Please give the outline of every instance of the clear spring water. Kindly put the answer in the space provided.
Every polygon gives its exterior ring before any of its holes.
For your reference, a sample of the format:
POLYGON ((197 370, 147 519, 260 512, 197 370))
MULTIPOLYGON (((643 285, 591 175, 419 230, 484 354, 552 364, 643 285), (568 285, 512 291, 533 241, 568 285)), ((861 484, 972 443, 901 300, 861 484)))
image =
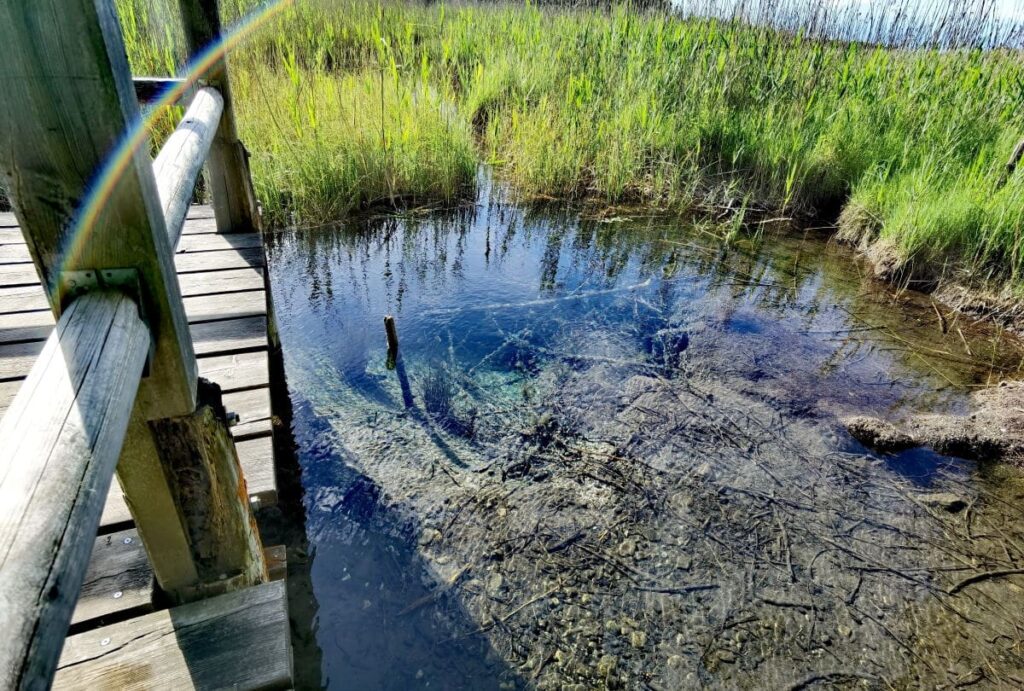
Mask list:
POLYGON ((271 281, 285 364, 304 490, 315 623, 302 636, 310 649, 298 678, 334 688, 474 688, 570 685, 739 686, 800 681, 924 683, 944 674, 905 652, 926 647, 923 621, 944 632, 948 622, 916 605, 923 593, 871 580, 860 542, 876 541, 879 561, 898 566, 910 543, 931 541, 952 528, 928 524, 918 493, 953 488, 988 508, 996 524, 1021 523, 1005 502, 1003 486, 969 463, 918 450, 881 458, 867 454, 835 422, 844 413, 869 413, 894 419, 913 411, 962 411, 970 389, 1015 373, 1022 356, 1015 343, 997 331, 957 321, 943 334, 930 300, 914 293, 899 295, 873 281, 850 253, 815 236, 769 235, 728 245, 714 234, 676 219, 608 214, 589 220, 573 209, 529 209, 509 201, 484 178, 475 204, 464 209, 356 221, 277 233, 268 244, 271 281), (387 367, 382 317, 394 314, 402 348, 397 368, 387 367), (606 467, 582 473, 597 458, 630 461, 647 475, 605 477, 606 467), (873 523, 868 508, 893 519, 884 540, 856 532, 873 523), (905 629, 886 620, 886 591, 908 612, 905 629), (667 427, 642 406, 688 411, 667 427), (820 466, 832 454, 844 454, 842 481, 820 466), (832 576, 822 575, 823 553, 840 542, 832 576), (679 582, 708 584, 709 591, 684 596, 673 590, 679 582), (851 604, 844 568, 861 579, 851 604), (823 597, 821 612, 788 601, 823 597), (595 530, 604 511, 625 517, 595 530), (749 567, 749 576, 735 581, 721 574, 749 567), (866 501, 845 490, 860 481, 866 501), (679 516, 722 511, 695 522, 679 516), (746 535, 771 530, 751 547, 746 535), (822 530, 801 511, 819 512, 822 530), (834 606, 825 594, 845 587, 834 606))

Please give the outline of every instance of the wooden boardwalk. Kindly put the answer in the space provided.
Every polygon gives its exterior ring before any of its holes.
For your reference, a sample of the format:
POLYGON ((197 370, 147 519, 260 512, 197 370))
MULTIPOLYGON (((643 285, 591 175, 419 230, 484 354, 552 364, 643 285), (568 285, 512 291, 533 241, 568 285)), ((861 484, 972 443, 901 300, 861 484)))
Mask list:
MULTIPOLYGON (((109 493, 87 573, 72 619, 72 634, 66 642, 54 688, 198 688, 215 687, 258 688, 286 687, 291 683, 289 633, 284 581, 278 581, 162 611, 154 601, 154 576, 117 481, 109 493)), ((175 262, 201 376, 222 386, 224 407, 239 418, 231 430, 254 508, 275 504, 276 493, 269 367, 268 310, 262 241, 258 234, 217 234, 211 207, 195 206, 190 210, 176 253, 175 262)), ((0 415, 7 409, 54 326, 54 319, 13 213, 0 213, 0 415)), ((283 573, 283 548, 268 548, 268 563, 283 573)))

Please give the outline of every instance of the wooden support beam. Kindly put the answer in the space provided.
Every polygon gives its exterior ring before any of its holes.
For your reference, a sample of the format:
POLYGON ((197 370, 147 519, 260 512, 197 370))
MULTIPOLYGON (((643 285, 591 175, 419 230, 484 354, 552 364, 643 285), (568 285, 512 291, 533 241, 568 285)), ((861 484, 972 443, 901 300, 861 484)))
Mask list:
POLYGON ((0 424, 0 664, 0 688, 46 688, 53 674, 83 579, 101 513, 121 448, 150 344, 149 332, 132 300, 121 293, 97 292, 76 299, 65 311, 30 374, 0 424))
POLYGON ((249 496, 233 440, 228 428, 220 387, 201 378, 199 392, 200 406, 190 415, 153 421, 150 425, 186 530, 192 562, 198 574, 196 583, 170 594, 180 602, 189 601, 269 581, 258 529, 249 504, 249 496))
POLYGON ((161 149, 153 163, 153 168, 171 248, 176 247, 190 206, 196 182, 213 141, 225 105, 218 91, 210 87, 204 87, 197 92, 179 125, 161 149))
MULTIPOLYGON (((206 83, 219 91, 224 100, 224 110, 208 160, 208 169, 211 195, 219 233, 260 231, 259 211, 252 183, 247 152, 238 137, 228 76, 226 53, 203 76, 206 83)), ((221 49, 221 24, 217 0, 179 0, 187 45, 192 56, 212 48, 221 49)))
POLYGON ((145 135, 138 137, 135 148, 124 145, 142 124, 113 0, 36 0, 30 3, 0 0, 0 45, 4 46, 4 66, 0 73, 0 157, 6 189, 11 189, 21 227, 54 312, 61 311, 63 271, 131 268, 137 271, 142 311, 153 332, 155 350, 146 379, 140 388, 139 399, 149 419, 186 414, 195 409, 196 373, 194 357, 145 135))
MULTIPOLYGON (((197 364, 174 265, 172 249, 145 137, 113 0, 0 0, 0 45, 4 45, 4 66, 0 73, 0 161, 8 189, 13 191, 23 233, 53 310, 59 314, 67 302, 71 280, 80 282, 117 280, 139 297, 141 312, 156 342, 130 421, 117 473, 160 585, 174 600, 186 600, 209 590, 265 578, 261 550, 254 549, 248 536, 252 522, 247 496, 237 488, 237 459, 222 417, 211 416, 207 404, 197 405, 197 364), (225 580, 213 575, 207 559, 211 544, 196 539, 195 513, 201 511, 215 531, 216 549, 229 555, 225 580), (195 460, 217 479, 216 490, 201 494, 181 485, 185 474, 174 470, 195 460), (220 487, 232 487, 242 496, 229 507, 220 487), (163 449, 155 441, 169 424, 182 439, 161 438, 163 449), (195 454, 199 458, 179 459, 174 453, 195 454), (193 506, 208 499, 214 506, 193 506)), ((176 159, 169 154, 161 168, 175 169, 176 159)), ((181 185, 169 185, 169 200, 174 200, 181 185)), ((216 108, 216 96, 205 100, 216 108)))

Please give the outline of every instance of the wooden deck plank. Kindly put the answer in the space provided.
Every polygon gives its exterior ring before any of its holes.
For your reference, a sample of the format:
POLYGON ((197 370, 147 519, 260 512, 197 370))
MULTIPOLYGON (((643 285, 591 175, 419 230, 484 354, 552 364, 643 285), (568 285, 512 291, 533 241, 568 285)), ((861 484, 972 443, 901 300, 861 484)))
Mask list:
POLYGON ((7 381, 25 378, 30 370, 36 358, 43 348, 44 341, 36 341, 32 342, 9 344, 0 346, 0 381, 7 381))
POLYGON ((16 287, 0 287, 0 312, 9 313, 44 310, 49 310, 50 306, 40 286, 38 283, 16 287))
POLYGON ((22 380, 12 380, 14 381, 0 382, 0 416, 4 413, 16 395, 22 384, 22 380))
POLYGON ((187 220, 190 221, 197 219, 206 219, 211 220, 215 219, 215 213, 211 204, 192 204, 187 215, 187 220))
POLYGON ((53 685, 53 689, 211 689, 215 688, 262 689, 286 688, 291 685, 291 652, 285 581, 278 581, 158 612, 67 638, 53 685))
POLYGON ((32 259, 26 244, 0 244, 0 264, 10 264, 31 263, 32 259))
POLYGON ((269 385, 269 358, 266 350, 261 351, 241 353, 231 355, 202 357, 198 358, 199 375, 219 384, 225 393, 244 389, 261 387, 269 385))
MULTIPOLYGON (((231 427, 250 495, 258 506, 274 505, 277 499, 269 390, 269 367, 266 330, 266 297, 263 279, 263 252, 257 235, 216 236, 216 226, 211 206, 192 206, 183 233, 184 252, 178 252, 175 258, 201 375, 221 384, 227 408, 239 414, 239 423, 231 427)), ((11 214, 7 214, 8 226, 0 213, 0 416, 7 409, 55 323, 32 263, 2 263, 28 258, 27 249, 11 214)), ((148 607, 149 594, 146 590, 144 606, 139 570, 135 571, 137 590, 122 586, 120 599, 88 580, 73 622, 91 622, 126 611, 134 613, 148 607)), ((105 505, 99 537, 93 551, 111 563, 117 563, 118 541, 130 536, 131 517, 119 486, 114 482, 105 505)), ((132 540, 136 549, 141 549, 137 538, 132 540)), ((102 576, 112 584, 118 580, 102 576)))
MULTIPOLYGON (((195 324, 191 329, 196 355, 205 355, 222 354, 267 348, 267 325, 266 316, 195 324)), ((3 364, 0 360, 0 379, 2 379, 3 364)))
POLYGON ((277 503, 277 492, 273 438, 268 434, 236 442, 236 448, 246 483, 247 491, 254 504, 254 508, 271 506, 277 503))
MULTIPOLYGON (((232 294, 229 298, 215 295, 184 298, 186 313, 190 324, 236 318, 266 316, 266 298, 263 290, 232 294)), ((29 312, 0 313, 0 345, 4 344, 43 340, 47 338, 55 323, 52 313, 48 309, 29 312)))
POLYGON ((177 248, 177 253, 186 253, 203 252, 249 248, 262 248, 262 239, 259 234, 251 233, 218 234, 213 233, 183 235, 180 239, 177 248))
POLYGON ((126 614, 142 614, 152 610, 153 575, 142 543, 136 530, 132 529, 98 537, 95 541, 89 565, 72 618, 73 625, 88 621, 116 616, 123 619, 126 614))
POLYGON ((184 298, 185 311, 190 324, 236 318, 266 316, 267 302, 264 290, 258 290, 222 295, 207 295, 184 298))
POLYGON ((223 401, 226 409, 238 415, 239 422, 231 427, 231 434, 236 439, 244 439, 271 432, 271 409, 269 387, 268 388, 250 389, 224 394, 223 401))
POLYGON ((55 322, 51 311, 47 309, 42 311, 0 314, 0 344, 45 340, 53 329, 55 322))
POLYGON ((255 290, 260 290, 264 288, 263 273, 261 269, 255 268, 240 269, 184 274, 179 275, 179 282, 183 297, 190 297, 199 295, 218 294, 255 290))
POLYGON ((40 285, 39 277, 33 264, 5 264, 0 266, 0 287, 4 287, 40 285))
POLYGON ((18 222, 16 218, 14 213, 10 211, 0 212, 0 227, 18 227, 18 222))
POLYGON ((101 517, 99 528, 99 532, 101 536, 109 532, 127 529, 133 526, 133 520, 119 483, 116 476, 111 484, 101 517))
POLYGON ((179 274, 246 268, 250 267, 257 268, 263 267, 263 252, 261 248, 245 248, 237 250, 228 250, 179 254, 175 255, 175 265, 179 274))
MULTIPOLYGON (((267 347, 266 316, 258 316, 237 319, 203 322, 190 326, 196 355, 213 355, 263 349, 267 347)), ((0 345, 0 382, 21 379, 25 377, 42 348, 43 339, 29 342, 9 343, 0 345)))

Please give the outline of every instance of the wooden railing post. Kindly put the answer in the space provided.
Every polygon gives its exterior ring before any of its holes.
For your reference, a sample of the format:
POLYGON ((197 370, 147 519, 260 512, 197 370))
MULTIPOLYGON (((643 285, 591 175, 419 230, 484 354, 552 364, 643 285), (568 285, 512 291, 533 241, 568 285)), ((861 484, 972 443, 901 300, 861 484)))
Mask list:
MULTIPOLYGON (((259 211, 252 183, 247 152, 238 137, 227 67, 227 56, 223 55, 204 76, 204 81, 218 90, 224 101, 223 115, 207 162, 208 180, 219 233, 244 232, 260 231, 259 211)), ((205 51, 219 49, 222 39, 218 0, 179 0, 187 46, 191 55, 199 55, 205 51)))
POLYGON ((214 396, 200 395, 197 367, 173 260, 173 252, 146 142, 126 148, 126 135, 139 126, 140 115, 113 0, 0 0, 0 45, 4 46, 4 64, 0 74, 0 163, 26 241, 54 311, 59 314, 79 290, 111 286, 134 297, 154 343, 118 464, 118 474, 160 586, 179 601, 264 580, 268 577, 235 452, 214 396), (168 444, 167 428, 175 430, 177 444, 168 444), (234 494, 234 505, 224 498, 234 494))

